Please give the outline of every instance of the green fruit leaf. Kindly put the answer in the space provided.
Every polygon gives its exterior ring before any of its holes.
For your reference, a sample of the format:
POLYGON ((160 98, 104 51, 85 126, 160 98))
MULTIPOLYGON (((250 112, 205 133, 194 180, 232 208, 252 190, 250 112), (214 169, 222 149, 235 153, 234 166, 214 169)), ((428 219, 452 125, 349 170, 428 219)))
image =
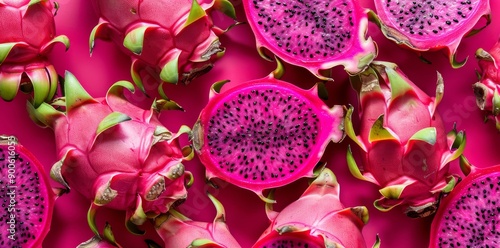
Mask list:
POLYGON ((5 60, 14 46, 18 44, 17 42, 11 42, 9 43, 1 43, 0 46, 0 64, 2 64, 5 60))
POLYGON ((399 140, 393 136, 383 125, 384 115, 380 115, 379 117, 374 123, 371 129, 370 128, 369 138, 368 138, 370 143, 379 141, 388 140, 399 140))
POLYGON ((123 41, 123 45, 135 54, 140 55, 142 52, 144 40, 145 33, 149 26, 140 26, 128 32, 125 37, 123 41))
POLYGON ((125 114, 118 112, 113 112, 108 115, 100 122, 96 131, 96 137, 100 135, 103 132, 123 122, 131 120, 131 119, 132 118, 125 114))
POLYGON ((417 140, 425 142, 431 145, 434 145, 436 142, 437 136, 437 132, 435 127, 427 127, 429 128, 424 128, 420 130, 411 136, 409 140, 417 140))
POLYGON ((190 11, 185 24, 184 23, 184 27, 185 27, 193 23, 201 18, 202 18, 207 15, 206 14, 205 10, 201 7, 197 1, 198 0, 193 0, 192 3, 190 11))

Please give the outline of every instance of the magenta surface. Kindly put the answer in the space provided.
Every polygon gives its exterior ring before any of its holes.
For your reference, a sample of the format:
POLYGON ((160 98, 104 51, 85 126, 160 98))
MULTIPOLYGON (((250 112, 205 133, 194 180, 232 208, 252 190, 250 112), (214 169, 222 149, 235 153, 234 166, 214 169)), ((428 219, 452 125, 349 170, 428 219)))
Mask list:
MULTIPOLYGON (((468 63, 460 69, 452 69, 446 56, 440 52, 424 53, 425 57, 434 64, 422 63, 415 53, 401 48, 385 39, 375 25, 370 24, 369 33, 379 45, 379 59, 398 63, 407 76, 432 97, 435 91, 436 71, 442 73, 445 83, 444 98, 438 108, 448 131, 456 123, 457 129, 466 131, 468 141, 465 154, 472 163, 481 168, 500 163, 500 154, 497 148, 500 144, 500 135, 492 122, 483 123, 483 114, 476 107, 471 85, 477 81, 475 70, 478 66, 473 54, 479 47, 490 49, 500 36, 500 1, 492 1, 492 24, 476 36, 465 38, 459 47, 457 55, 458 60, 469 57, 468 63)), ((99 21, 88 1, 59 0, 60 8, 56 16, 57 34, 65 34, 70 38, 71 46, 67 53, 62 46, 55 46, 50 58, 61 75, 67 70, 72 72, 93 97, 104 96, 109 86, 119 80, 130 80, 130 59, 121 53, 113 43, 97 40, 93 55, 89 55, 88 38, 92 29, 99 21)), ((216 81, 228 79, 235 82, 242 82, 264 77, 274 69, 275 65, 260 58, 255 48, 254 38, 248 25, 239 25, 220 40, 227 49, 226 55, 219 60, 212 71, 187 85, 167 85, 166 93, 185 108, 185 112, 170 111, 162 113, 161 120, 171 130, 177 130, 181 124, 193 125, 208 99, 209 87, 216 81)), ((370 220, 363 230, 367 243, 370 248, 378 232, 382 241, 382 247, 399 247, 416 248, 427 247, 432 217, 417 220, 406 217, 398 207, 387 213, 377 211, 371 203, 380 196, 375 186, 355 179, 348 171, 345 156, 349 139, 339 144, 330 144, 323 157, 337 177, 341 187, 341 199, 346 206, 367 205, 370 215, 370 220)), ((204 168, 196 157, 184 165, 195 174, 195 185, 189 189, 188 199, 180 209, 185 215, 197 220, 212 221, 215 211, 205 192, 209 189, 225 206, 229 228, 243 247, 250 247, 269 224, 264 211, 264 203, 252 192, 224 184, 215 191, 204 184, 204 168)), ((57 161, 53 133, 50 129, 43 129, 37 126, 29 119, 25 106, 26 96, 20 94, 13 102, 0 101, 1 118, 0 133, 15 135, 44 165, 47 171, 57 161)), ((90 203, 74 191, 58 199, 54 212, 52 227, 44 245, 53 248, 74 247, 93 236, 86 223, 86 213, 90 203)), ((147 233, 144 237, 129 235, 124 226, 125 213, 108 210, 104 210, 97 213, 99 228, 103 228, 106 221, 110 222, 118 242, 125 247, 146 247, 143 239, 148 238, 161 242, 151 225, 145 225, 147 233)), ((346 73, 340 67, 333 70, 334 82, 327 85, 330 97, 326 104, 352 104, 357 108, 357 101, 354 90, 349 86, 346 73)), ((276 191, 277 204, 275 209, 279 210, 286 204, 297 199, 307 186, 307 180, 302 180, 276 191)), ((286 73, 282 79, 296 84, 308 90, 318 81, 308 71, 291 66, 286 66, 286 73)), ((145 107, 152 101, 139 93, 131 96, 131 100, 145 107)), ((241 2, 236 1, 235 6, 240 20, 245 20, 241 2)), ((216 13, 214 19, 216 23, 227 20, 223 15, 216 13)), ((362 5, 373 9, 373 2, 364 0, 362 5)), ((154 86, 146 80, 145 87, 152 90, 154 86)), ((454 160, 451 167, 458 172, 458 164, 454 160)))

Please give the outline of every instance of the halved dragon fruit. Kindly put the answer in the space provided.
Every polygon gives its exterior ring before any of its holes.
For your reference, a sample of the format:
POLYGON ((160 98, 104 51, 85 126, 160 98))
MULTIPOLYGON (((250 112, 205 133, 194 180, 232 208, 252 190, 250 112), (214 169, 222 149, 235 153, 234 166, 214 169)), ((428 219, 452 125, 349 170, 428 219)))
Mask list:
POLYGON ((19 91, 27 93, 33 93, 33 97, 32 102, 36 107, 45 101, 50 101, 53 97, 57 89, 58 77, 57 73, 53 65, 48 61, 47 56, 54 44, 63 43, 68 50, 69 46, 69 40, 65 35, 55 36, 54 5, 57 12, 58 5, 54 2, 50 0, 4 0, 0 2, 0 16, 1 20, 0 27, 0 67, 0 97, 7 101, 12 101, 19 91))
MULTIPOLYGON (((347 208, 344 207, 339 198, 340 187, 334 174, 330 169, 324 168, 319 175, 306 190, 299 199, 287 206, 279 213, 272 210, 270 203, 266 204, 266 212, 271 222, 271 224, 252 247, 254 248, 277 247, 308 247, 312 248, 329 247, 347 247, 352 248, 367 247, 361 231, 364 225, 368 220, 368 211, 366 207, 362 206, 347 208)), ((378 238, 373 247, 380 247, 378 238)))
POLYGON ((263 190, 283 186, 303 177, 314 177, 313 171, 330 141, 339 142, 344 138, 343 126, 344 106, 337 105, 330 108, 318 97, 318 86, 305 90, 287 82, 276 79, 282 72, 281 63, 279 67, 267 77, 239 84, 229 85, 233 87, 220 91, 226 81, 214 84, 211 89, 209 102, 201 112, 198 120, 194 126, 192 132, 193 145, 201 161, 205 166, 207 179, 218 178, 235 185, 256 192, 264 201, 269 201, 263 194, 263 190))
POLYGON ((462 61, 457 61, 456 56, 457 49, 463 37, 472 35, 478 32, 485 27, 491 22, 490 15, 491 10, 489 0, 467 0, 455 1, 439 0, 425 1, 403 0, 374 0, 377 14, 370 12, 370 18, 380 27, 382 32, 387 38, 404 47, 420 52, 446 49, 451 64, 454 68, 458 68, 466 64, 467 58, 462 61), (486 24, 482 28, 474 29, 474 27, 483 16, 486 20, 486 24))
POLYGON ((93 220, 97 206, 104 206, 114 209, 126 211, 129 228, 135 232, 134 225, 142 225, 145 220, 166 212, 173 203, 186 197, 186 181, 191 182, 192 178, 190 173, 184 170, 183 161, 188 158, 177 139, 180 134, 190 131, 185 125, 175 134, 162 125, 158 118, 160 110, 168 104, 161 100, 156 101, 149 110, 142 109, 128 102, 124 96, 124 88, 133 91, 134 87, 130 82, 122 81, 115 83, 108 91, 105 97, 95 99, 90 96, 71 73, 67 72, 65 78, 65 96, 56 100, 52 104, 42 103, 37 109, 28 103, 28 109, 34 121, 40 125, 54 129, 56 140, 56 148, 60 161, 54 164, 51 170, 52 178, 69 188, 74 189, 92 202, 89 212, 89 225, 98 236, 98 231, 93 220))
POLYGON ((159 236, 163 239, 165 248, 178 247, 220 248, 241 248, 240 244, 237 241, 231 234, 225 221, 225 211, 223 205, 213 196, 208 193, 208 196, 214 205, 217 212, 213 222, 202 222, 192 220, 173 209, 170 209, 169 213, 158 217, 155 220, 156 229, 159 236))
POLYGON ((452 190, 456 182, 457 176, 452 174, 449 169, 449 163, 459 157, 463 152, 465 145, 464 133, 453 130, 446 135, 444 125, 436 109, 443 96, 444 88, 442 77, 438 74, 436 97, 429 97, 406 77, 402 71, 395 64, 384 62, 373 62, 372 66, 360 75, 351 78, 352 84, 359 94, 359 112, 361 117, 360 130, 358 137, 354 131, 351 116, 352 108, 347 112, 345 125, 346 133, 361 149, 363 161, 362 167, 357 165, 349 148, 347 158, 350 171, 357 178, 371 182, 379 186, 382 197, 374 202, 376 208, 382 211, 388 211, 399 204, 409 217, 425 217, 435 212, 441 193, 452 190))
POLYGON ((3 212, 1 222, 0 246, 5 247, 40 247, 51 226, 52 215, 56 197, 57 197, 50 184, 49 178, 40 162, 35 158, 33 154, 20 144, 14 136, 10 136, 0 135, 0 164, 1 168, 0 189, 3 212))
POLYGON ((471 166, 466 159, 462 157, 461 162, 461 166, 462 170, 466 176, 455 188, 451 193, 447 195, 441 200, 439 208, 432 222, 431 233, 429 248, 442 247, 500 247, 500 165, 482 168, 471 166))
MULTIPOLYGON (((120 48, 124 52, 132 58, 131 73, 134 81, 143 92, 144 88, 141 78, 141 70, 148 67, 153 69, 162 82, 175 83, 179 82, 188 83, 194 78, 206 72, 212 68, 215 60, 223 55, 224 51, 218 37, 225 31, 215 26, 210 16, 210 12, 217 10, 235 19, 235 9, 228 0, 129 0, 121 1, 93 0, 95 10, 100 16, 99 24, 93 29, 90 38, 90 51, 93 52, 95 37, 114 41, 120 48)), ((163 93, 162 83, 158 89, 163 93)))
POLYGON ((487 116, 495 120, 496 128, 500 131, 500 118, 499 114, 500 108, 500 93, 499 89, 500 79, 499 67, 500 59, 500 41, 499 41, 487 52, 481 48, 476 51, 476 58, 478 59, 478 63, 481 70, 481 75, 479 75, 479 81, 474 84, 473 87, 474 93, 476 97, 476 102, 479 108, 487 113, 487 116))
POLYGON ((354 74, 364 70, 376 56, 377 52, 376 46, 371 38, 365 38, 368 25, 368 20, 366 12, 361 6, 359 1, 347 0, 339 0, 335 1, 327 0, 318 1, 304 0, 300 1, 242 0, 248 22, 255 36, 258 50, 263 57, 268 58, 262 48, 268 48, 272 53, 288 63, 306 68, 319 78, 328 79, 330 77, 322 72, 339 65, 343 65, 347 72, 354 74))

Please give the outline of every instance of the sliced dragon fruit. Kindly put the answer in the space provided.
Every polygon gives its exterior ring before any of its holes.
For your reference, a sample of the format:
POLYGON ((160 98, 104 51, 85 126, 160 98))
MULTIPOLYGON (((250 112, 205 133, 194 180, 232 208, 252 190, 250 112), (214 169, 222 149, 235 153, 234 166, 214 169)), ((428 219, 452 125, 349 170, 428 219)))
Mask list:
MULTIPOLYGON (((367 247, 361 231, 364 225, 368 220, 368 210, 364 206, 345 208, 339 198, 340 187, 334 174, 330 169, 324 168, 319 175, 306 190, 299 199, 287 206, 279 213, 272 210, 271 204, 266 204, 266 211, 271 223, 267 229, 252 247, 254 248, 277 247, 308 247, 312 248, 329 247, 343 247, 356 248, 367 247)), ((380 242, 378 238, 373 247, 379 247, 380 242)))
POLYGON ((313 171, 330 141, 339 142, 344 138, 343 126, 344 106, 337 105, 330 108, 318 97, 318 87, 316 86, 309 90, 302 89, 292 84, 276 79, 283 71, 280 63, 278 68, 267 77, 239 84, 229 85, 234 87, 221 89, 226 81, 214 84, 211 89, 209 102, 201 112, 198 120, 193 128, 192 135, 193 145, 201 161, 205 165, 208 179, 218 178, 242 188, 250 190, 258 194, 263 200, 270 201, 263 196, 262 190, 284 186, 302 177, 314 177, 313 171))
POLYGON ((446 49, 451 64, 454 68, 458 68, 466 64, 467 58, 462 61, 457 61, 456 56, 457 49, 463 37, 472 35, 478 32, 485 27, 491 22, 490 15, 491 10, 489 0, 471 0, 457 1, 439 0, 425 1, 403 0, 375 0, 375 5, 377 14, 370 12, 370 18, 380 27, 382 32, 387 38, 404 47, 420 52, 446 49), (479 29, 474 29, 474 27, 483 16, 487 20, 485 26, 479 29))
POLYGON ((451 193, 447 195, 441 200, 439 208, 432 222, 431 233, 429 248, 442 247, 500 247, 500 241, 500 165, 482 168, 471 166, 463 156, 461 159, 461 166, 462 170, 466 176, 455 188, 451 193))
POLYGON ((30 151, 20 144, 14 136, 10 136, 0 135, 0 164, 1 168, 0 187, 2 206, 3 211, 1 224, 0 247, 40 247, 51 226, 52 216, 56 198, 62 191, 58 193, 52 189, 48 176, 43 167, 30 151))
POLYGON ((328 79, 330 77, 322 72, 342 64, 347 72, 354 74, 364 70, 376 56, 377 52, 376 46, 371 38, 365 38, 368 24, 367 14, 358 1, 348 0, 341 0, 333 1, 327 0, 315 1, 307 0, 299 1, 243 0, 244 7, 248 22, 255 36, 258 50, 263 57, 268 58, 262 48, 267 48, 275 55, 288 63, 306 68, 319 78, 328 79))
POLYGON ((450 192, 456 182, 457 176, 451 173, 449 163, 461 155, 465 147, 464 133, 453 130, 447 134, 439 114, 436 109, 444 94, 444 84, 442 78, 438 73, 436 97, 429 97, 412 82, 405 75, 395 64, 376 61, 363 73, 351 78, 352 85, 359 93, 359 111, 361 119, 360 133, 357 137, 354 131, 351 116, 352 108, 347 112, 345 125, 346 133, 362 149, 363 166, 358 166, 349 148, 347 156, 349 168, 354 177, 379 185, 382 197, 374 202, 376 208, 382 211, 388 211, 396 206, 400 205, 409 217, 425 217, 435 212, 441 192, 450 192))
POLYGON ((69 39, 64 35, 56 36, 54 17, 57 10, 58 6, 55 2, 48 0, 19 0, 17 1, 0 1, 0 16, 1 20, 0 31, 0 71, 0 98, 9 101, 13 100, 19 91, 32 94, 32 101, 35 106, 39 106, 42 102, 51 100, 56 92, 58 80, 58 76, 54 67, 48 60, 47 56, 55 44, 62 43, 68 50, 69 46, 69 39))

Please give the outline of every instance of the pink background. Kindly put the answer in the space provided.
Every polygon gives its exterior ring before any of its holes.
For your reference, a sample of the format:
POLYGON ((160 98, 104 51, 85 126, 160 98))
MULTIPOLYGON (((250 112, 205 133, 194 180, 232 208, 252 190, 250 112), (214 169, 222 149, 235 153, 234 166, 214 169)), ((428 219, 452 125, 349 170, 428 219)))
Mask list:
MULTIPOLYGON (((471 87, 476 80, 475 71, 478 67, 474 57, 475 50, 480 47, 489 49, 500 36, 500 21, 496 20, 500 13, 500 3, 492 0, 493 23, 478 35, 463 40, 457 55, 459 60, 469 55, 469 62, 461 69, 452 69, 441 52, 428 53, 424 54, 433 64, 423 64, 414 53, 400 48, 385 39, 372 23, 369 27, 369 33, 378 43, 380 50, 378 60, 387 60, 398 63, 404 73, 432 97, 435 91, 436 71, 442 72, 445 82, 445 96, 438 108, 449 131, 455 122, 458 129, 467 131, 468 144, 465 153, 471 162, 480 167, 489 166, 500 162, 500 154, 496 148, 500 143, 500 137, 492 122, 483 123, 483 114, 477 109, 471 87)), ((62 46, 56 46, 50 58, 61 75, 67 70, 72 72, 94 97, 103 96, 110 85, 119 80, 131 80, 129 73, 130 60, 116 49, 114 44, 98 40, 93 55, 89 57, 88 38, 91 30, 98 20, 88 1, 59 0, 60 10, 55 18, 58 34, 66 34, 72 43, 69 51, 65 52, 62 46)), ((274 64, 261 59, 255 49, 253 35, 247 25, 239 25, 220 40, 227 49, 226 55, 218 61, 212 71, 188 85, 169 85, 166 89, 167 94, 185 108, 186 112, 164 112, 161 119, 170 130, 177 130, 180 124, 193 125, 201 109, 207 101, 209 87, 213 82, 224 79, 241 82, 262 77, 274 69, 274 64)), ((337 176, 341 186, 341 199, 346 206, 366 205, 370 213, 370 220, 363 230, 368 246, 372 246, 376 233, 380 235, 383 247, 399 247, 418 248, 427 246, 432 217, 417 220, 407 218, 399 207, 385 214, 374 209, 372 203, 379 196, 376 186, 358 180, 349 175, 345 158, 346 146, 351 142, 347 139, 339 144, 330 144, 325 152, 324 159, 337 176)), ((180 210, 194 220, 212 221, 215 211, 205 194, 208 189, 225 205, 228 226, 243 247, 250 247, 269 224, 264 211, 264 203, 253 193, 228 185, 216 190, 207 188, 203 179, 204 169, 196 158, 184 164, 195 174, 195 184, 189 191, 188 199, 180 210)), ((48 170, 56 160, 56 154, 52 130, 39 128, 30 120, 25 109, 26 96, 20 95, 10 103, 0 101, 2 116, 0 132, 17 136, 22 143, 35 154, 48 170)), ((45 247, 60 248, 73 247, 93 236, 86 223, 86 212, 90 203, 74 191, 57 200, 51 230, 45 242, 45 247)), ((110 210, 102 210, 98 215, 100 228, 106 220, 111 223, 117 239, 124 247, 146 247, 143 239, 148 238, 161 242, 150 225, 144 225, 148 233, 144 236, 135 236, 128 234, 124 227, 124 213, 110 210)), ((330 96, 329 105, 351 103, 357 107, 357 99, 348 83, 347 76, 341 68, 336 68, 332 71, 335 82, 327 85, 330 96)), ((291 185, 277 190, 278 210, 291 201, 297 199, 306 187, 308 180, 301 180, 291 185)), ((287 71, 283 79, 297 84, 309 89, 317 80, 306 71, 292 66, 286 66, 287 71)), ((146 107, 152 99, 147 99, 139 93, 130 99, 146 107)), ((234 3, 240 20, 245 20, 241 4, 238 0, 234 3)), ((217 13, 214 18, 217 24, 227 20, 217 13)), ((362 1, 365 7, 373 8, 371 1, 362 1)), ((458 165, 454 161, 451 165, 455 171, 458 165)), ((153 86, 146 82, 146 87, 151 90, 153 86)))

